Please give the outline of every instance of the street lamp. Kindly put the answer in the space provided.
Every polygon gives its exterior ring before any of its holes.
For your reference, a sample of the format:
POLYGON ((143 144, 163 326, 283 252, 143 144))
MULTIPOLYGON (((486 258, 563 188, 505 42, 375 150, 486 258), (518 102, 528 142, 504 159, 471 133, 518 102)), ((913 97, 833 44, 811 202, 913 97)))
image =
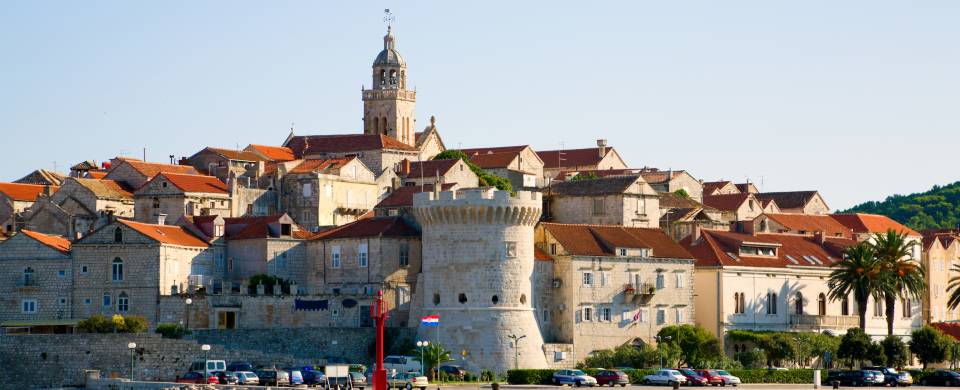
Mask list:
POLYGON ((204 351, 204 360, 206 361, 208 357, 208 352, 211 348, 212 347, 208 344, 204 344, 201 346, 201 350, 204 351))
POLYGON ((186 325, 185 330, 189 331, 189 317, 190 319, 189 307, 193 302, 192 298, 187 298, 184 303, 185 303, 185 307, 184 314, 186 325))
POLYGON ((663 352, 662 348, 660 348, 662 341, 666 340, 670 340, 673 338, 670 336, 654 336, 655 340, 657 341, 660 358, 660 367, 663 368, 664 361, 663 352))
POLYGON ((507 337, 513 340, 513 345, 515 352, 515 369, 519 369, 518 364, 519 352, 518 341, 526 337, 526 335, 517 336, 512 334, 507 337))
POLYGON ((795 362, 797 366, 799 369, 801 365, 800 361, 801 357, 801 338, 796 336, 792 339, 797 342, 797 348, 795 356, 795 362))
POLYGON ((130 342, 127 346, 130 351, 130 375, 131 381, 135 381, 134 372, 134 361, 135 363, 134 354, 137 344, 134 342, 130 342))
POLYGON ((421 364, 421 374, 426 375, 425 371, 424 350, 425 348, 429 346, 429 341, 417 341, 416 344, 418 348, 419 350, 420 348, 421 358, 420 362, 421 364))

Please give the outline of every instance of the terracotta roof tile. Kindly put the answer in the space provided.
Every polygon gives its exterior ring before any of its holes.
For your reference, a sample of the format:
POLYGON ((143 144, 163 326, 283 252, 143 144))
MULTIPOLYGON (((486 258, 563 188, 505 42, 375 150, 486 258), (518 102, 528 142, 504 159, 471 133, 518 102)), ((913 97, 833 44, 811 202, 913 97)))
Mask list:
POLYGON ((117 222, 126 226, 154 240, 164 244, 195 247, 209 247, 208 243, 190 233, 184 228, 179 226, 163 225, 156 225, 137 222, 126 220, 118 220, 117 222))
POLYGON ((71 242, 67 239, 61 236, 45 234, 25 229, 23 229, 19 232, 51 248, 64 253, 68 253, 71 248, 71 242))
POLYGON ((300 158, 307 155, 318 153, 347 153, 387 149, 407 151, 416 151, 417 149, 388 136, 379 134, 350 134, 346 135, 325 135, 295 136, 285 145, 293 151, 294 155, 300 158))
POLYGON ((552 183, 548 189, 550 195, 581 196, 590 195, 621 194, 628 190, 631 186, 638 182, 643 183, 643 179, 638 175, 626 175, 622 176, 613 176, 591 179, 556 182, 552 183))
POLYGON ((461 160, 457 159, 444 159, 442 160, 432 160, 416 162, 410 162, 410 173, 403 176, 410 178, 418 178, 422 177, 427 178, 434 177, 439 173, 440 177, 444 175, 454 167, 461 160))
POLYGON ((203 151, 209 151, 230 160, 249 161, 264 161, 264 159, 257 154, 251 151, 211 147, 206 147, 203 151))
POLYGON ((104 180, 75 178, 71 178, 67 180, 73 180, 78 184, 92 192, 98 199, 125 200, 133 200, 133 194, 126 188, 119 183, 113 180, 104 180))
POLYGON ((473 148, 461 149, 461 151, 469 156, 481 154, 508 153, 519 153, 526 149, 530 147, 529 145, 517 145, 513 146, 489 147, 473 148))
POLYGON ((565 251, 573 255, 584 256, 614 256, 615 248, 646 248, 651 249, 651 257, 658 258, 693 258, 688 252, 669 237, 661 229, 645 228, 637 228, 607 225, 593 225, 541 223, 541 226, 551 234, 563 247, 565 251))
POLYGON ((881 215, 858 213, 854 214, 832 214, 831 216, 840 223, 851 229, 856 233, 885 233, 888 229, 892 229, 900 233, 905 233, 910 236, 914 236, 918 237, 922 235, 886 216, 881 215))
POLYGON ((684 197, 674 193, 659 193, 659 206, 661 209, 676 208, 698 208, 705 206, 690 197, 684 197))
POLYGON ((268 159, 274 161, 290 161, 296 159, 293 152, 290 148, 284 147, 249 144, 245 150, 256 152, 268 159))
POLYGON ((797 267, 814 267, 829 268, 833 263, 842 259, 842 251, 849 246, 855 245, 855 241, 849 239, 827 238, 823 244, 813 237, 793 234, 758 234, 754 235, 708 230, 702 230, 700 239, 694 241, 692 234, 680 242, 696 259, 696 266, 701 267, 733 266, 740 267, 770 267, 774 268, 797 267), (740 255, 740 246, 744 243, 752 243, 776 247, 777 256, 740 255))
MULTIPOLYGON (((385 198, 376 205, 375 208, 386 208, 412 206, 413 204, 413 197, 415 193, 433 191, 433 184, 424 184, 422 187, 418 185, 414 186, 408 186, 400 187, 394 190, 385 198)), ((448 191, 458 185, 457 183, 445 183, 441 185, 441 191, 448 191)))
POLYGON ((542 250, 538 247, 534 247, 534 259, 537 261, 553 261, 553 258, 548 254, 542 250))
POLYGON ((705 195, 703 197, 703 204, 722 211, 735 211, 745 202, 749 199, 753 198, 753 194, 733 194, 711 195, 705 195))
MULTIPOLYGON (((583 166, 590 166, 598 164, 601 159, 598 148, 588 148, 584 149, 553 150, 549 151, 538 151, 537 154, 544 163, 544 168, 550 169, 553 168, 583 166)), ((608 148, 608 154, 613 148, 608 148)))
POLYGON ((733 184, 729 181, 717 181, 715 182, 703 182, 703 192, 706 196, 706 194, 713 194, 713 192, 718 190, 728 185, 733 184))
POLYGON ((770 200, 774 200, 780 208, 793 209, 802 208, 806 206, 815 195, 817 195, 817 191, 793 191, 791 192, 772 192, 758 193, 754 194, 758 199, 763 201, 770 200))
POLYGON ((765 216, 771 220, 787 228, 793 233, 798 233, 802 231, 809 234, 819 231, 828 236, 838 236, 852 238, 852 233, 850 229, 833 218, 827 215, 787 214, 766 213, 765 216))
POLYGON ((59 186, 67 176, 65 176, 59 173, 43 169, 38 169, 13 182, 24 184, 56 185, 59 186))
MULTIPOLYGON (((47 186, 43 185, 31 184, 9 183, 0 183, 0 193, 2 193, 14 201, 33 202, 35 201, 39 195, 43 194, 47 186)), ((50 186, 51 193, 55 192, 60 187, 50 186)))
MULTIPOLYGON (((254 216, 231 218, 224 218, 225 226, 225 236, 230 240, 273 238, 278 238, 282 232, 275 230, 271 233, 269 225, 274 224, 280 224, 284 218, 285 214, 277 214, 279 215, 259 216, 254 216)), ((291 218, 289 220, 291 227, 291 237, 297 239, 304 239, 309 238, 312 234, 293 222, 291 218)))
POLYGON ((520 152, 497 152, 499 153, 479 154, 470 155, 470 162, 484 169, 509 168, 513 163, 520 156, 520 152))
POLYGON ((97 170, 95 171, 88 171, 85 178, 96 179, 102 179, 109 173, 106 171, 97 170))
POLYGON ((666 183, 681 174, 686 172, 682 170, 667 170, 665 171, 654 168, 648 168, 640 170, 640 174, 648 183, 655 184, 659 184, 666 183))
POLYGON ((293 174, 304 173, 309 173, 338 174, 340 169, 347 164, 357 158, 352 156, 350 157, 346 157, 322 159, 310 159, 304 160, 293 168, 287 172, 293 174))
POLYGON ((145 176, 151 178, 160 173, 173 173, 195 175, 199 175, 199 172, 191 166, 166 164, 146 162, 127 158, 122 158, 123 163, 127 164, 145 176))
POLYGON ((225 184, 215 177, 211 176, 197 175, 189 175, 170 173, 162 173, 152 180, 157 180, 162 177, 181 190, 187 193, 204 193, 229 194, 229 187, 225 184))
POLYGON ((945 334, 950 336, 956 340, 960 342, 960 323, 952 322, 948 323, 944 322, 939 322, 935 323, 930 323, 930 326, 936 328, 945 334))
POLYGON ((362 219, 354 222, 320 232, 311 238, 311 240, 329 239, 350 238, 371 237, 375 236, 392 237, 420 237, 420 232, 412 226, 407 223, 403 218, 395 216, 388 217, 378 217, 362 219))

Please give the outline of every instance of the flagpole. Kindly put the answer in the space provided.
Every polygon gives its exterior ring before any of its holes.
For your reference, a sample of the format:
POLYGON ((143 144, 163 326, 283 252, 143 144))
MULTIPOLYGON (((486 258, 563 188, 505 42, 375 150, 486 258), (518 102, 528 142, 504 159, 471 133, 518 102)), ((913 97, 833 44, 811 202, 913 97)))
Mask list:
POLYGON ((438 350, 438 357, 436 371, 436 377, 439 383, 439 373, 440 357, 441 353, 439 352, 443 349, 440 348, 439 341, 440 334, 439 329, 440 325, 439 324, 439 313, 436 314, 438 320, 436 328, 437 329, 436 333, 436 337, 435 344, 437 346, 438 350))

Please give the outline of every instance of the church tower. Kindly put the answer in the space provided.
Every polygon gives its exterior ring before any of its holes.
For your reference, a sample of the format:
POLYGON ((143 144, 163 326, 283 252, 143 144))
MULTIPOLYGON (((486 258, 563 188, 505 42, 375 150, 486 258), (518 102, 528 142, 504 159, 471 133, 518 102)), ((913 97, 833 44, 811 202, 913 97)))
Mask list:
POLYGON ((392 28, 389 24, 387 33, 384 37, 384 48, 378 55, 372 65, 372 78, 373 84, 371 88, 363 90, 364 116, 364 134, 381 134, 390 136, 410 146, 416 146, 415 131, 415 106, 416 92, 407 88, 407 67, 405 61, 396 49, 396 40, 392 32, 392 28))

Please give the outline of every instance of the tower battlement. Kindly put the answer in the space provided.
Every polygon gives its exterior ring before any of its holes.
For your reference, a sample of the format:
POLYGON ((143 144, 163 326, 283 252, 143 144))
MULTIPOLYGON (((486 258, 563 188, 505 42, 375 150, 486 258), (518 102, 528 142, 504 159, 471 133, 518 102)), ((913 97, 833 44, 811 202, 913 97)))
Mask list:
POLYGON ((542 209, 542 196, 541 192, 519 191, 513 194, 508 191, 490 189, 470 189, 455 191, 446 191, 436 194, 429 192, 418 193, 414 194, 414 213, 422 225, 441 224, 497 224, 534 226, 539 219, 542 209))

